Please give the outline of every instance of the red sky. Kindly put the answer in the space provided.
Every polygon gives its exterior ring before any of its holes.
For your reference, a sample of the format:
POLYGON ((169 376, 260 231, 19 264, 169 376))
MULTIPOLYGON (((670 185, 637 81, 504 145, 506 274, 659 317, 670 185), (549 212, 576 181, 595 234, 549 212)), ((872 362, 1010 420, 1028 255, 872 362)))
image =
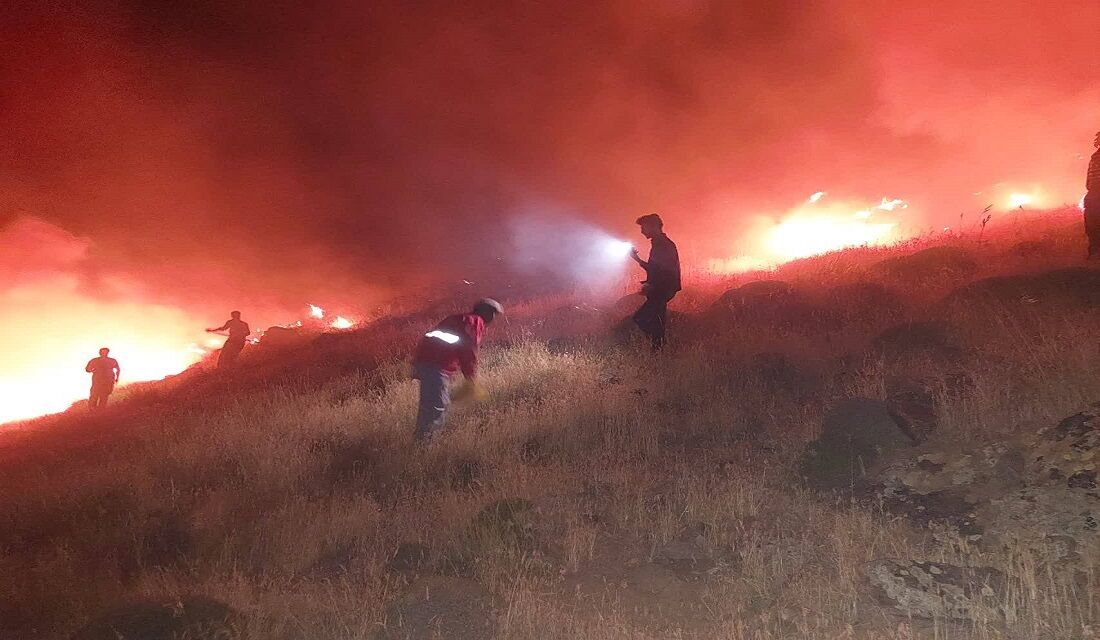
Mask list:
POLYGON ((123 293, 205 312, 232 306, 291 308, 303 301, 339 297, 364 300, 505 261, 514 249, 512 218, 542 208, 626 235, 638 214, 659 210, 681 246, 700 258, 727 256, 752 215, 789 209, 817 190, 873 202, 887 195, 911 202, 911 226, 930 226, 982 208, 1012 189, 1038 186, 1058 202, 1076 200, 1093 134, 1100 128, 1100 2, 1049 2, 708 2, 687 0, 595 2, 341 2, 304 9, 294 2, 17 2, 0 24, 6 59, 0 69, 0 228, 25 239, 27 217, 51 226, 13 261, 10 240, 0 264, 6 282, 46 268, 66 270, 99 296, 123 293), (75 242, 84 248, 76 260, 58 262, 55 254, 75 242))

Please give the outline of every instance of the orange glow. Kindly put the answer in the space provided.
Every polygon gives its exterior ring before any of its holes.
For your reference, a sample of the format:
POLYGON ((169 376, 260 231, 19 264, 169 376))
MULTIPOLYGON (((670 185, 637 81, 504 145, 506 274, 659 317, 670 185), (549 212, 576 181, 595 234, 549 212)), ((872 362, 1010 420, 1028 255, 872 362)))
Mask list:
POLYGON ((782 262, 817 255, 852 246, 884 244, 891 239, 897 223, 870 223, 865 221, 867 216, 840 218, 828 216, 793 216, 782 221, 769 232, 765 239, 765 245, 769 253, 782 262))
POLYGON ((337 318, 332 322, 330 326, 335 329, 341 329, 339 330, 348 329, 355 325, 353 322, 341 316, 337 316, 337 318))
POLYGON ((321 319, 324 318, 324 310, 317 306, 312 304, 308 304, 310 311, 310 316, 317 319, 321 319))
POLYGON ((744 255, 709 260, 708 267, 712 272, 728 274, 773 268, 787 261, 814 256, 849 247, 886 245, 903 239, 897 218, 900 211, 908 208, 908 204, 901 199, 882 198, 878 205, 869 206, 849 202, 825 200, 826 192, 816 192, 801 205, 778 217, 760 216, 749 230, 743 243, 744 255))
POLYGON ((83 367, 103 347, 111 348, 110 355, 120 361, 121 383, 159 379, 179 372, 201 359, 208 350, 199 344, 212 345, 203 337, 202 320, 173 307, 124 301, 99 301, 81 293, 76 278, 57 278, 0 292, 0 323, 5 329, 0 334, 0 346, 6 366, 0 370, 0 423, 66 410, 72 402, 87 397, 91 377, 83 367))
POLYGON ((1035 198, 1033 195, 1024 193, 1012 193, 1009 198, 1009 208, 1019 208, 1031 205, 1035 203, 1035 198))

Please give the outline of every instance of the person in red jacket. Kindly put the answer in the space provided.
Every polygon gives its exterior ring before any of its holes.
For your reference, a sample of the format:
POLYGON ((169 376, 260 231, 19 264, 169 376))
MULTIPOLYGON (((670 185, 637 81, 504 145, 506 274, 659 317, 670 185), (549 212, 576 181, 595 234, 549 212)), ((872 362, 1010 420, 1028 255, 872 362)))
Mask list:
POLYGON ((504 312, 498 301, 486 298, 479 301, 470 312, 448 316, 422 337, 417 346, 413 357, 414 377, 420 381, 420 390, 415 432, 417 439, 425 439, 444 427, 447 409, 451 401, 450 385, 453 375, 461 371, 469 384, 476 384, 478 369, 478 350, 487 325, 498 315, 504 312))

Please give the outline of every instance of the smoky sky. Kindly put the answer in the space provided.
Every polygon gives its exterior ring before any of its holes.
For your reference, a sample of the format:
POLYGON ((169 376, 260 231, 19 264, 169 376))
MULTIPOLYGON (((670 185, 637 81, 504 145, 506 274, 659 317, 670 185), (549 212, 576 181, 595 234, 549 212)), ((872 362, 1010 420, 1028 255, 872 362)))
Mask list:
POLYGON ((318 3, 220 1, 107 3, 16 2, 1 19, 5 56, 0 71, 0 225, 31 216, 88 242, 87 278, 103 272, 129 274, 165 301, 253 299, 288 305, 322 294, 370 298, 492 267, 515 249, 513 218, 536 202, 618 235, 633 234, 634 217, 659 210, 687 256, 719 256, 742 220, 762 208, 783 208, 818 190, 912 200, 931 218, 982 204, 976 194, 1002 181, 1074 181, 1100 122, 1100 65, 1096 61, 1100 8, 1095 2, 828 2, 660 0, 652 2, 374 2, 318 3))

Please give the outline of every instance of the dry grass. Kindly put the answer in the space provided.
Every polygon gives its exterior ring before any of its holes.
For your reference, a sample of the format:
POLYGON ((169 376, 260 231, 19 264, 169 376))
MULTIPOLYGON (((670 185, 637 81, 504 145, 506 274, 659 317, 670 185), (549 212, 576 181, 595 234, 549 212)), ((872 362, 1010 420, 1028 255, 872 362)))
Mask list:
MULTIPOLYGON (((1073 246, 1053 224, 1034 233, 1050 247, 1038 257, 1002 258, 1020 238, 1019 228, 987 231, 980 245, 951 237, 983 265, 976 271, 903 286, 874 265, 902 250, 859 250, 806 261, 769 276, 793 282, 823 308, 838 304, 813 293, 854 281, 873 281, 907 293, 899 315, 850 320, 829 331, 701 322, 680 324, 676 347, 652 359, 637 343, 617 344, 604 334, 615 318, 596 306, 582 321, 557 313, 559 326, 534 320, 564 301, 527 304, 484 352, 488 403, 455 408, 452 431, 425 449, 410 442, 415 383, 404 376, 400 330, 388 337, 389 352, 370 347, 371 366, 330 368, 306 380, 283 377, 276 385, 219 386, 203 376, 112 408, 108 436, 50 437, 99 427, 73 414, 30 426, 38 435, 8 433, 0 444, 0 629, 20 638, 62 638, 101 609, 121 601, 199 593, 225 601, 248 616, 252 638, 348 640, 373 637, 411 577, 386 567, 400 543, 417 542, 430 549, 430 570, 477 581, 496 598, 500 638, 821 638, 1091 638, 1098 623, 1097 550, 1086 550, 1080 577, 1052 573, 1026 548, 984 551, 945 531, 938 536, 868 507, 833 501, 798 488, 794 462, 830 401, 853 394, 882 397, 894 379, 966 373, 974 392, 941 399, 942 437, 967 441, 1055 420, 1100 395, 1097 314, 1094 309, 990 307, 949 311, 938 299, 972 279, 997 273, 1032 272, 1076 263, 1073 246), (891 557, 993 566, 1009 575, 1003 618, 993 615, 968 625, 908 620, 887 614, 866 590, 858 568, 870 559, 891 557), (950 364, 931 357, 886 358, 870 349, 873 338, 894 323, 942 320, 955 327, 966 350, 950 364), (708 556, 707 570, 686 577, 659 564, 664 548, 685 541, 708 556), (797 378, 769 384, 753 357, 762 352, 786 356, 797 378), (484 518, 484 509, 503 500, 526 501, 519 524, 484 518), (571 336, 569 347, 547 348, 552 336, 571 336), (578 340, 579 324, 592 333, 578 340)), ((735 281, 697 282, 696 312, 735 281)), ((913 251, 943 240, 932 238, 905 249, 913 251)))

